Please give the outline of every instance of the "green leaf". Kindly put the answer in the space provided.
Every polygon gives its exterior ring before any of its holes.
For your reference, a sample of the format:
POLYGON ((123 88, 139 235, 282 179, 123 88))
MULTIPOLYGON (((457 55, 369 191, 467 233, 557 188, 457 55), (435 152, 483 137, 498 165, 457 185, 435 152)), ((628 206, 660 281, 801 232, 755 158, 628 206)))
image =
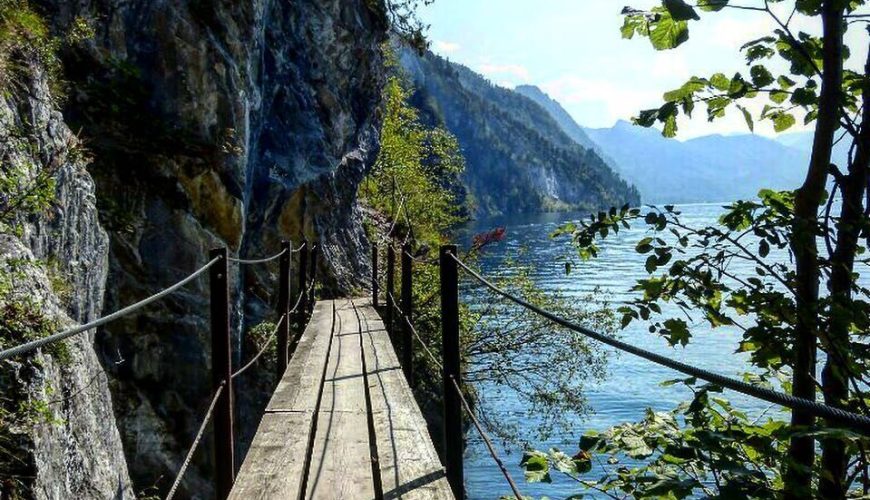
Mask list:
POLYGON ((713 12, 721 10, 728 5, 729 0, 698 0, 697 4, 699 8, 703 11, 713 11, 713 12))
POLYGON ((782 132, 792 127, 796 122, 796 120, 793 115, 784 112, 780 112, 773 115, 774 130, 777 132, 782 132))
POLYGON ((656 22, 652 23, 652 28, 649 33, 649 37, 653 47, 657 50, 666 50, 674 48, 689 40, 688 25, 687 21, 674 19, 667 11, 660 13, 659 18, 656 22))
POLYGON ((751 114, 745 107, 741 105, 737 105, 738 109, 742 112, 746 123, 750 131, 754 133, 754 122, 753 118, 751 114))
POLYGON ((699 20, 700 18, 692 6, 688 5, 684 0, 663 0, 663 4, 673 19, 678 21, 699 20))
POLYGON ((722 73, 716 73, 710 78, 710 82, 717 90, 726 91, 730 88, 731 82, 729 78, 722 73))
POLYGON ((790 93, 783 91, 779 90, 775 90, 770 92, 769 96, 770 100, 777 104, 782 104, 788 97, 790 93))
POLYGON ((771 74, 769 70, 765 67, 761 65, 753 65, 750 70, 750 74, 753 84, 757 87, 762 88, 774 82, 774 78, 771 74))
POLYGON ((549 471, 550 467, 548 459, 542 452, 535 451, 525 453, 521 462, 521 466, 525 469, 525 479, 529 482, 544 482, 548 483, 552 482, 549 471))

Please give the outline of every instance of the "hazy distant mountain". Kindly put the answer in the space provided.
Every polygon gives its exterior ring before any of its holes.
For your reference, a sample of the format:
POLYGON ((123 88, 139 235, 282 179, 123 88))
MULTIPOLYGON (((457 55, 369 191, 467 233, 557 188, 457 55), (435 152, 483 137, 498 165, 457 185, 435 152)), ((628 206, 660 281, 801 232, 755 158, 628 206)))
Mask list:
POLYGON ((797 187, 803 179, 808 160, 808 151, 791 145, 806 142, 806 137, 796 137, 788 144, 755 135, 746 134, 729 136, 711 135, 683 142, 662 137, 657 130, 638 127, 621 120, 613 128, 599 129, 583 128, 556 102, 535 86, 521 86, 516 90, 533 99, 549 112, 566 133, 580 144, 588 147, 589 140, 622 176, 638 188, 644 201, 652 203, 679 203, 724 201, 754 197, 761 188, 788 189, 797 187))
POLYGON ((607 129, 586 129, 587 134, 616 160, 623 175, 638 187, 644 200, 653 203, 715 202, 754 197, 761 188, 793 189, 801 185, 808 161, 808 153, 761 136, 748 134, 726 136, 714 135, 697 138, 683 142, 662 137, 657 130, 642 128, 620 120, 614 127, 607 129))
POLYGON ((483 77, 467 68, 429 53, 422 57, 409 50, 401 50, 400 55, 401 64, 413 82, 415 89, 411 102, 430 123, 443 124, 457 137, 466 159, 465 183, 477 204, 479 215, 535 212, 570 209, 595 210, 639 201, 638 191, 616 174, 596 152, 569 136, 550 114, 534 101, 514 91, 493 85, 483 77))
MULTIPOLYGON (((776 139, 781 144, 801 150, 808 154, 811 154, 814 131, 805 131, 779 135, 776 139)), ((850 141, 843 139, 834 146, 832 157, 832 162, 838 166, 844 173, 847 169, 848 151, 851 145, 850 141)), ((839 139, 841 131, 835 136, 839 139)))

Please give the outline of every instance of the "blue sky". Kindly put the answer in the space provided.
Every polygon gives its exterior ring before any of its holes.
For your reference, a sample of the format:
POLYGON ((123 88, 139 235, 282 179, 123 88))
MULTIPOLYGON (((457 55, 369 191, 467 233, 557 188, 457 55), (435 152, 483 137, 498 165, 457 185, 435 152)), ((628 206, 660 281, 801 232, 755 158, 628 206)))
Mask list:
MULTIPOLYGON (((701 15, 703 20, 690 24, 690 40, 673 51, 656 52, 645 39, 623 40, 619 31, 623 19, 619 13, 626 3, 636 8, 648 8, 659 3, 653 0, 437 0, 420 11, 423 20, 432 25, 429 34, 433 51, 482 73, 494 83, 508 87, 526 83, 538 85, 563 105, 581 125, 593 127, 609 127, 618 119, 628 119, 641 109, 659 106, 662 92, 674 89, 692 75, 707 76, 718 71, 731 74, 737 71, 749 74, 739 50, 744 42, 769 33, 773 22, 763 14, 729 9, 719 13, 701 15)), ((692 122, 681 121, 678 138, 683 139, 714 133, 748 133, 745 122, 736 110, 713 123, 708 123, 703 109, 699 108, 692 122)), ((862 61, 866 50, 866 35, 854 28, 849 35, 853 49, 860 47, 852 57, 852 62, 862 61)), ((794 18, 794 27, 813 33, 818 31, 806 18, 794 18)), ((755 127, 758 134, 773 135, 772 127, 762 125, 755 127)), ((765 103, 757 98, 758 110, 765 103)))

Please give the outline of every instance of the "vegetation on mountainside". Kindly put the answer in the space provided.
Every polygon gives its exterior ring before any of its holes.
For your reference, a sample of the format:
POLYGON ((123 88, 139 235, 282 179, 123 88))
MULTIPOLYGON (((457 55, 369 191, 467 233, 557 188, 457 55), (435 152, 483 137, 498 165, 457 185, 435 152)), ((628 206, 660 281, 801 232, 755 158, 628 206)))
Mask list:
MULTIPOLYGON (((402 75, 392 75, 385 89, 385 118, 381 133, 381 150, 376 163, 359 188, 360 199, 369 211, 368 229, 370 238, 378 244, 382 253, 388 243, 397 246, 397 274, 402 243, 410 243, 414 259, 413 281, 414 324, 423 342, 439 357, 441 344, 437 248, 453 238, 456 225, 465 220, 459 178, 465 164, 455 137, 442 128, 426 126, 408 102, 412 90, 402 75)), ((489 297, 476 302, 475 307, 461 306, 461 341, 466 390, 473 395, 475 387, 486 386, 490 398, 503 387, 514 389, 528 404, 528 412, 540 423, 539 435, 545 436, 556 426, 567 425, 570 415, 585 414, 584 384, 604 376, 605 357, 580 336, 564 331, 561 336, 551 334, 553 327, 533 314, 521 313, 502 314, 511 307, 500 299, 489 297), (583 363, 575 363, 578 355, 583 357, 583 363)), ((559 296, 544 294, 535 284, 521 256, 504 264, 513 270, 512 274, 499 280, 501 285, 530 301, 605 330, 614 327, 613 318, 605 308, 593 310, 559 296)), ((417 342, 415 346, 415 388, 422 407, 437 413, 441 384, 438 368, 417 342)), ((504 231, 495 230, 478 236, 469 250, 461 253, 463 260, 473 264, 484 249, 504 239, 504 231)), ((481 415, 492 431, 507 439, 528 439, 493 411, 481 415)), ((382 254, 380 276, 385 276, 385 258, 382 254)), ((488 406, 481 403, 476 411, 482 411, 488 406)))
POLYGON ((576 209, 591 210, 625 203, 638 204, 639 196, 636 190, 619 177, 595 151, 582 147, 562 131, 558 123, 540 106, 524 95, 494 85, 469 69, 429 53, 420 57, 406 50, 400 54, 402 62, 416 86, 411 102, 421 113, 422 119, 431 126, 445 127, 459 139, 468 166, 462 178, 475 200, 477 213, 487 215, 576 209))
MULTIPOLYGON (((742 49, 750 68, 748 77, 718 73, 706 78, 693 77, 681 88, 665 94, 662 107, 641 112, 635 123, 646 126, 660 123, 666 136, 675 135, 680 113, 691 115, 696 104, 705 104, 708 119, 717 119, 733 108, 744 116, 750 129, 758 119, 771 121, 776 131, 788 130, 800 118, 815 125, 813 150, 804 183, 794 191, 761 191, 759 201, 738 201, 728 206, 718 225, 693 228, 674 207, 612 210, 560 229, 559 234, 571 236, 582 257, 594 257, 599 251, 596 241, 632 225, 644 226, 650 234, 635 249, 646 257, 647 278, 637 281, 639 297, 621 309, 623 325, 642 320, 671 345, 687 345, 701 329, 735 329, 743 334, 739 350, 750 356, 749 379, 757 384, 777 386, 801 398, 815 400, 820 392, 827 405, 869 416, 867 386, 870 363, 870 291, 857 281, 869 263, 862 244, 870 235, 867 198, 870 163, 870 108, 864 98, 870 91, 870 59, 848 68, 849 48, 843 45, 846 30, 866 27, 864 0, 825 0, 767 1, 737 6, 725 0, 704 0, 694 7, 681 0, 665 0, 650 12, 625 8, 624 37, 647 36, 657 50, 671 49, 687 41, 689 23, 700 18, 699 12, 718 12, 733 7, 756 12, 779 26, 767 36, 747 42, 742 49), (850 141, 850 153, 845 165, 831 164, 834 141, 850 141), (822 36, 794 32, 793 21, 797 19, 818 26, 822 36), (734 271, 736 261, 751 263, 755 276, 741 276, 734 271), (750 99, 765 99, 761 113, 754 113, 747 104, 750 99)), ((866 497, 870 492, 869 438, 794 409, 788 423, 766 413, 751 419, 714 394, 722 388, 690 379, 670 382, 687 384, 696 396, 670 413, 648 413, 645 420, 584 437, 575 456, 530 451, 524 462, 530 480, 545 480, 551 467, 568 474, 588 487, 614 498, 633 497, 822 498, 866 497), (601 452, 611 459, 593 479, 582 477, 601 452), (623 466, 627 458, 643 460, 639 466, 623 466)))

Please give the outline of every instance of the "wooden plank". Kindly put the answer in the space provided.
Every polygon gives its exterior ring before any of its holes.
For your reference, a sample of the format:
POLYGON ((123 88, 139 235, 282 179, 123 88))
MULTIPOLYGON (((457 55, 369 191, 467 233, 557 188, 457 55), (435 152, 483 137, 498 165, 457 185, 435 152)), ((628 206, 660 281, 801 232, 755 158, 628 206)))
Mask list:
POLYGON ((364 347, 372 405, 384 493, 386 498, 417 499, 454 499, 438 456, 428 432, 427 426, 399 364, 398 358, 381 319, 367 299, 354 299, 362 319, 364 347))
POLYGON ((311 423, 314 417, 312 411, 297 411, 293 409, 298 399, 315 399, 318 392, 333 322, 333 304, 330 300, 317 303, 296 351, 265 412, 236 480, 229 498, 236 500, 263 499, 294 499, 298 497, 304 475, 306 450, 310 437, 311 423))
POLYGON ((370 499, 374 497, 374 485, 372 475, 371 460, 361 355, 359 323, 356 314, 350 301, 335 302, 337 311, 335 335, 329 361, 322 402, 318 416, 318 424, 308 478, 307 498, 328 500, 348 498, 370 499))
POLYGON ((333 301, 318 301, 315 307, 314 311, 295 352, 267 407, 265 412, 288 411, 311 411, 318 392, 320 388, 320 382, 329 342, 333 319, 333 301))
POLYGON ((312 414, 301 412, 284 412, 282 413, 268 413, 263 416, 255 437, 239 472, 229 498, 233 500, 278 499, 297 499, 303 476, 304 460, 312 414))

